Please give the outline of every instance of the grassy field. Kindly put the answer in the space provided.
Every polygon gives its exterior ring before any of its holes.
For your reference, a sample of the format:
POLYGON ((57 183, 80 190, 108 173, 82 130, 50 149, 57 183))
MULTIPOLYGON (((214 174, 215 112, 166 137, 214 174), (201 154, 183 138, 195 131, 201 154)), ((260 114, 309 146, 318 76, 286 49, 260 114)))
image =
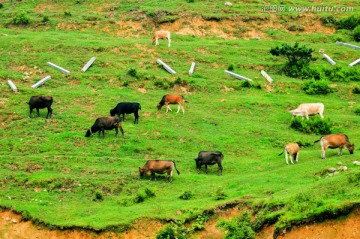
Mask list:
MULTIPOLYGON (((1 92, 0 103, 0 205, 22 213, 25 218, 60 228, 81 227, 100 230, 108 228, 126 228, 136 219, 142 217, 171 220, 187 220, 195 218, 206 210, 237 200, 250 203, 256 208, 266 209, 269 220, 275 217, 280 227, 294 220, 301 220, 325 213, 334 214, 360 202, 359 176, 360 168, 352 163, 358 156, 360 118, 354 111, 359 108, 360 95, 352 92, 353 87, 359 86, 359 81, 339 81, 332 79, 329 83, 337 91, 327 95, 308 95, 303 92, 303 80, 289 78, 278 73, 278 68, 285 60, 269 54, 270 47, 298 42, 314 49, 317 60, 310 66, 317 69, 333 68, 317 51, 322 48, 336 61, 338 69, 347 69, 349 63, 359 58, 356 50, 334 44, 337 40, 354 43, 348 31, 325 35, 319 33, 293 34, 279 30, 269 31, 264 40, 223 39, 212 35, 207 38, 172 33, 172 45, 169 49, 163 40, 157 48, 150 44, 151 26, 146 19, 143 29, 131 32, 137 37, 119 37, 116 31, 121 32, 111 18, 107 19, 104 12, 115 11, 115 19, 134 21, 140 16, 148 16, 165 10, 176 14, 165 13, 167 17, 181 18, 182 12, 192 16, 205 15, 228 19, 237 14, 243 18, 248 11, 261 15, 256 9, 262 6, 261 1, 253 1, 248 9, 238 4, 230 10, 222 5, 223 1, 196 1, 192 4, 183 1, 143 2, 139 8, 131 1, 121 4, 108 1, 94 9, 96 1, 53 1, 47 4, 43 1, 34 1, 27 3, 6 1, 1 11, 0 46, 0 88, 1 92), (320 159, 320 145, 312 143, 322 135, 305 134, 290 128, 291 116, 289 110, 304 102, 323 102, 325 106, 325 118, 332 120, 332 133, 346 133, 356 148, 354 156, 345 151, 341 158, 337 156, 337 150, 327 150, 327 160, 320 159), (114 137, 115 131, 107 131, 104 138, 95 135, 85 139, 84 134, 97 117, 109 115, 109 111, 120 101, 135 101, 141 104, 139 124, 134 126, 132 114, 127 116, 123 125, 125 137, 114 137), (166 183, 164 177, 159 176, 157 182, 139 178, 138 168, 150 159, 174 159, 181 174, 175 174, 173 184, 166 183), (212 166, 208 175, 196 172, 194 159, 200 150, 219 150, 225 155, 223 176, 216 176, 217 166, 212 166), (46 110, 41 110, 41 117, 29 118, 28 99, 33 95, 50 95, 54 97, 53 118, 45 120, 46 110), (163 95, 169 93, 181 93, 190 102, 185 104, 185 114, 172 112, 157 111, 156 106, 163 95), (278 156, 287 142, 298 142, 302 144, 298 165, 286 165, 284 157, 278 156), (223 71, 233 65, 235 72, 254 80, 253 87, 244 87, 243 82, 227 76, 223 71), (26 11, 32 22, 26 26, 11 25, 14 13, 26 11), (339 160, 350 169, 328 178, 323 172, 330 167, 338 167, 339 160), (155 62, 159 57, 178 73, 172 76, 155 62), (31 89, 32 85, 47 75, 52 77, 41 88, 31 89), (52 62, 70 71, 71 75, 65 75, 45 63, 52 62), (97 61, 84 73, 79 71, 93 55, 97 61), (274 83, 269 85, 259 72, 263 69, 273 77, 274 83), (12 92, 7 82, 10 78, 20 90, 16 93, 12 92), (79 29, 57 28, 64 23, 79 25, 79 29), (188 72, 192 61, 196 62, 195 74, 189 77, 188 72), (186 201, 178 197, 186 192, 191 192, 192 198, 186 201), (91 24, 90 17, 97 18, 94 28, 85 26, 91 24), (43 15, 49 16, 50 22, 42 24, 43 15), (115 31, 100 31, 105 26, 115 31), (147 195, 149 191, 155 193, 155 198, 147 195)), ((352 7, 356 1, 336 1, 352 7)), ((290 13, 283 13, 291 19, 290 13)))

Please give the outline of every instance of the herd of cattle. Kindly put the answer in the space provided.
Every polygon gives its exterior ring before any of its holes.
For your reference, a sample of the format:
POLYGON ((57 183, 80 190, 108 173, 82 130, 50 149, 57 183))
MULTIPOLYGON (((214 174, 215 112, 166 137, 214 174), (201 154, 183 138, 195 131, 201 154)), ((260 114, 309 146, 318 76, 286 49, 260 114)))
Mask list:
MULTIPOLYGON (((138 110, 141 110, 141 105, 136 102, 121 102, 109 111, 111 116, 106 116, 97 118, 92 126, 86 132, 85 137, 88 137, 97 132, 104 137, 104 131, 115 129, 117 137, 119 129, 124 137, 124 131, 122 127, 122 121, 124 121, 125 114, 134 114, 135 119, 134 124, 138 124, 139 116, 138 110), (122 120, 119 118, 122 114, 122 120)), ((150 175, 150 179, 156 179, 155 174, 162 174, 167 173, 168 182, 172 182, 172 172, 174 167, 179 175, 180 173, 177 169, 174 161, 170 160, 148 160, 145 165, 139 168, 140 176, 150 175)), ((325 152, 327 148, 339 148, 338 155, 342 155, 342 148, 349 150, 350 154, 354 153, 354 144, 351 144, 347 135, 343 134, 333 134, 323 136, 318 140, 313 143, 320 142, 321 148, 321 157, 325 160, 325 152)), ((224 155, 218 151, 200 151, 195 159, 196 166, 199 174, 203 164, 205 167, 205 172, 208 173, 207 165, 211 165, 218 164, 218 175, 222 175, 222 162, 224 155)), ((309 103, 307 104, 301 104, 295 109, 290 111, 293 117, 298 116, 304 116, 309 120, 309 116, 318 114, 324 119, 324 104, 320 103, 309 103)), ((52 117, 52 110, 51 106, 54 99, 50 96, 32 96, 28 102, 30 109, 30 119, 32 116, 33 109, 36 109, 39 117, 39 109, 45 108, 49 109, 46 118, 52 117)), ((181 109, 184 114, 184 109, 183 102, 187 102, 181 95, 173 94, 168 94, 163 96, 157 107, 159 111, 165 104, 166 108, 166 112, 171 111, 170 104, 178 104, 178 113, 181 109)), ((288 160, 289 156, 292 164, 294 164, 294 159, 297 163, 300 150, 298 143, 289 143, 285 145, 284 151, 278 155, 285 153, 286 164, 289 164, 288 160)))

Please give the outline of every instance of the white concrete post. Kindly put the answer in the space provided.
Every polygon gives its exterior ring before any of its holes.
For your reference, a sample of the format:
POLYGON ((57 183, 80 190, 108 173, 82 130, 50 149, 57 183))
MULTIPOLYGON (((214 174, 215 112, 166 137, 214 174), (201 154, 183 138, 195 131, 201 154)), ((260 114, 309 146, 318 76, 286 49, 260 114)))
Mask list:
POLYGON ((65 69, 50 62, 47 62, 48 65, 56 69, 57 69, 66 74, 70 74, 70 71, 69 71, 65 69))
POLYGON ((349 66, 353 66, 359 63, 360 62, 360 58, 355 61, 349 64, 349 66))
POLYGON ((337 44, 349 47, 359 50, 360 50, 360 46, 358 46, 350 44, 337 41, 336 40, 336 44, 337 44))
POLYGON ((335 65, 337 63, 331 59, 327 54, 323 54, 323 55, 328 61, 331 65, 335 65))
POLYGON ((172 74, 176 74, 176 72, 166 64, 159 59, 156 60, 157 63, 162 65, 168 72, 172 74))
POLYGON ((189 72, 189 75, 192 75, 194 71, 195 66, 195 62, 192 62, 189 72))
POLYGON ((230 71, 225 70, 225 73, 238 79, 246 80, 252 82, 252 80, 243 76, 236 74, 230 71))
POLYGON ((39 81, 30 87, 33 88, 37 88, 42 85, 48 80, 51 79, 51 76, 46 76, 46 77, 39 81))
POLYGON ((92 57, 82 69, 81 72, 85 72, 93 63, 96 59, 95 57, 92 57))
POLYGON ((10 80, 7 81, 9 85, 14 92, 17 92, 18 90, 14 83, 10 80))
POLYGON ((273 79, 263 70, 261 70, 261 74, 271 83, 273 82, 273 79))

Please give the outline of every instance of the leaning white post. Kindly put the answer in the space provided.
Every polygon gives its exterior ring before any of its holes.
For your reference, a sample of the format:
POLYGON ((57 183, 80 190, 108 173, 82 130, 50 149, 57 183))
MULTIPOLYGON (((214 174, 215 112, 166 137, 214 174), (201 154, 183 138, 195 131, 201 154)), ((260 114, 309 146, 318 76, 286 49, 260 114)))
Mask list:
POLYGON ((195 66, 195 62, 192 62, 189 72, 189 75, 192 75, 194 71, 195 66))
POLYGON ((51 79, 51 76, 46 76, 46 77, 39 81, 30 87, 33 88, 37 88, 42 85, 48 80, 51 79))
POLYGON ((48 65, 56 69, 57 69, 66 74, 70 74, 70 71, 69 71, 65 69, 50 62, 47 62, 48 65))
POLYGON ((353 62, 349 64, 349 66, 353 66, 359 63, 360 62, 360 58, 358 59, 353 62))
POLYGON ((81 72, 85 72, 93 63, 96 59, 95 57, 92 57, 82 69, 81 72))
POLYGON ((173 74, 177 73, 175 71, 166 64, 159 59, 156 60, 157 63, 162 65, 169 73, 173 74))
POLYGON ((359 50, 360 50, 360 46, 358 46, 350 44, 337 41, 336 40, 336 44, 337 44, 349 47, 359 50))
POLYGON ((273 81, 273 80, 264 70, 261 70, 261 74, 270 82, 270 85, 273 81))
POLYGON ((323 55, 328 61, 331 65, 335 65, 337 63, 331 59, 327 54, 323 54, 323 55))
POLYGON ((225 70, 225 73, 238 79, 246 80, 252 82, 252 80, 243 76, 239 75, 229 71, 225 70))
POLYGON ((17 92, 18 90, 14 83, 10 80, 7 81, 9 85, 14 92, 17 92))

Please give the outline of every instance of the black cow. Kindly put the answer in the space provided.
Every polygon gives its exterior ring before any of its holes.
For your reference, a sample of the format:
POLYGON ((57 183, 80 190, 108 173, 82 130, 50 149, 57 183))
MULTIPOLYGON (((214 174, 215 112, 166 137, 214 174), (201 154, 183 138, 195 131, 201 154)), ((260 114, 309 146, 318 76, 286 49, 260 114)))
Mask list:
POLYGON ((222 175, 222 168, 223 170, 222 164, 221 164, 224 157, 224 156, 221 152, 217 151, 200 151, 197 158, 195 158, 196 164, 197 170, 198 168, 198 173, 200 173, 201 167, 203 165, 205 165, 206 175, 208 172, 207 165, 213 165, 217 163, 218 165, 218 175, 222 175))
POLYGON ((39 109, 47 108, 48 110, 48 112, 46 118, 51 118, 52 114, 52 110, 51 106, 53 102, 53 97, 49 96, 32 96, 28 102, 30 110, 30 114, 29 116, 31 119, 33 109, 35 108, 37 111, 38 116, 40 116, 39 111, 39 109))
POLYGON ((107 116, 103 117, 97 118, 93 126, 88 129, 85 135, 85 137, 88 137, 95 133, 99 131, 99 137, 101 132, 102 132, 104 138, 104 131, 106 130, 110 130, 115 129, 116 133, 115 135, 116 137, 118 133, 118 129, 120 129, 122 136, 124 136, 124 132, 122 126, 121 120, 117 116, 113 117, 109 116, 107 116))
POLYGON ((125 114, 130 114, 134 113, 134 115, 135 119, 134 124, 138 123, 138 119, 139 117, 138 112, 139 108, 141 111, 141 106, 139 103, 135 102, 119 102, 116 107, 111 110, 110 111, 110 115, 113 116, 117 115, 120 117, 121 113, 123 116, 123 122, 124 120, 125 114))

